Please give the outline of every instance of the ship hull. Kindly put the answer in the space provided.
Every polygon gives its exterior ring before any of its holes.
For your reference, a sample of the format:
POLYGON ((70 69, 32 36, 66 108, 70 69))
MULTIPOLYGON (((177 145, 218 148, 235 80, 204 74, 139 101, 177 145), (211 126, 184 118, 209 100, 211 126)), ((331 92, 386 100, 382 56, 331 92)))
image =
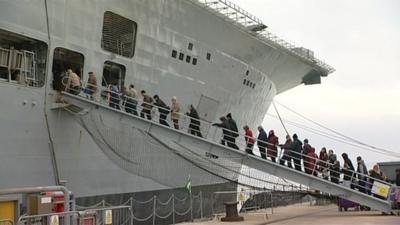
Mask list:
MULTIPOLYGON (((168 104, 173 96, 177 96, 181 106, 181 112, 185 113, 189 105, 194 105, 205 122, 211 123, 230 112, 237 121, 239 129, 246 124, 254 129, 261 124, 275 95, 302 83, 304 78, 314 71, 313 65, 261 40, 251 33, 238 28, 232 21, 222 18, 194 1, 180 0, 173 1, 159 0, 150 1, 140 0, 103 1, 93 0, 65 0, 51 1, 34 0, 20 2, 0 0, 0 46, 10 52, 15 48, 32 51, 38 55, 35 85, 27 84, 22 85, 12 80, 11 75, 3 74, 5 70, 11 71, 10 65, 0 64, 0 144, 0 188, 53 185, 63 183, 72 191, 80 203, 92 203, 99 198, 122 199, 133 193, 148 194, 166 193, 184 186, 190 176, 193 187, 209 187, 213 191, 227 189, 226 183, 235 183, 240 169, 222 174, 212 174, 201 166, 193 164, 153 139, 149 139, 144 131, 133 130, 120 114, 105 109, 93 118, 80 119, 64 109, 57 88, 58 69, 60 63, 73 67, 85 81, 89 72, 94 72, 102 89, 106 89, 108 84, 104 83, 102 74, 111 64, 123 69, 123 85, 134 84, 138 90, 146 90, 150 95, 157 94, 168 104), (134 54, 130 58, 103 48, 102 35, 105 12, 112 12, 137 24, 134 54), (73 62, 65 63, 73 58, 63 57, 68 54, 75 57, 73 62), (173 57, 175 50, 180 57, 173 57)), ((207 133, 205 137, 217 141, 220 137, 214 133, 207 133)), ((104 101, 99 90, 96 100, 104 101)))

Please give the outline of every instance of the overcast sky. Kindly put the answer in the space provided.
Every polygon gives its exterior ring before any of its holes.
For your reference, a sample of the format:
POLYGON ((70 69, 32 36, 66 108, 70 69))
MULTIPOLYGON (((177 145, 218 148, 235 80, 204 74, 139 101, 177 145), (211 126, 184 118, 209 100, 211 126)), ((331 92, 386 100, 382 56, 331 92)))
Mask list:
MULTIPOLYGON (((323 79, 321 85, 305 86, 300 86, 277 96, 275 100, 318 122, 352 137, 372 145, 400 153, 400 0, 336 0, 332 1, 324 0, 230 0, 259 18, 268 26, 273 33, 297 44, 313 50, 318 57, 334 67, 336 71, 328 77, 323 79)), ((301 140, 307 137, 318 152, 322 145, 339 153, 347 152, 352 158, 354 164, 357 155, 364 156, 368 165, 372 165, 375 161, 400 161, 400 158, 391 157, 370 152, 337 142, 302 130, 286 124, 290 133, 297 132, 301 140)), ((266 129, 274 128, 283 142, 285 134, 281 125, 276 119, 266 116, 264 123, 266 129)), ((316 128, 292 113, 277 105, 283 118, 316 128)), ((269 112, 275 115, 275 111, 271 105, 269 112)))

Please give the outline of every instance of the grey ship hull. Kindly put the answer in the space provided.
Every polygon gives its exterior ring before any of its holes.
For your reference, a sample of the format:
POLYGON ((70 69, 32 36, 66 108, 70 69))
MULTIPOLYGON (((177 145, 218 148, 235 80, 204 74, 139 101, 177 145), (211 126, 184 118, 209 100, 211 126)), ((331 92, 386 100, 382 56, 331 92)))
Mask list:
MULTIPOLYGON (((206 118, 211 121, 228 112, 232 112, 240 126, 247 124, 253 127, 260 125, 275 94, 301 84, 311 76, 319 78, 324 72, 319 73, 313 65, 257 38, 253 35, 240 29, 234 24, 222 18, 195 1, 178 0, 174 1, 159 0, 155 1, 107 1, 87 0, 50 1, 35 0, 31 1, 0 1, 0 30, 21 36, 21 40, 26 38, 42 42, 47 46, 46 67, 42 76, 44 85, 37 87, 24 86, 1 79, 0 88, 0 188, 55 185, 63 181, 81 202, 89 202, 104 196, 112 196, 117 199, 128 193, 144 193, 164 191, 182 187, 190 174, 193 186, 209 186, 211 190, 225 189, 228 180, 208 173, 163 149, 145 156, 150 158, 138 158, 140 167, 133 169, 112 154, 112 148, 101 146, 92 133, 71 115, 57 106, 58 93, 53 89, 52 65, 54 49, 63 48, 78 52, 84 55, 83 80, 89 71, 94 71, 100 81, 103 62, 110 61, 124 65, 127 71, 125 84, 133 83, 139 88, 169 99, 173 96, 178 96, 184 110, 190 104, 200 105, 205 98, 217 103, 211 115, 206 118), (111 11, 135 21, 138 25, 134 58, 122 57, 101 49, 102 18, 105 11, 111 11), (188 65, 170 57, 173 49, 200 59, 197 66, 188 65), (187 50, 187 43, 194 43, 194 50, 187 50), (206 59, 207 52, 212 55, 211 61, 206 59), (255 86, 247 85, 249 80, 255 86), (157 164, 148 164, 157 160, 157 164)), ((121 127, 117 114, 108 114, 106 120, 115 120, 109 127, 121 127)), ((235 174, 230 174, 230 179, 234 180, 235 174)))

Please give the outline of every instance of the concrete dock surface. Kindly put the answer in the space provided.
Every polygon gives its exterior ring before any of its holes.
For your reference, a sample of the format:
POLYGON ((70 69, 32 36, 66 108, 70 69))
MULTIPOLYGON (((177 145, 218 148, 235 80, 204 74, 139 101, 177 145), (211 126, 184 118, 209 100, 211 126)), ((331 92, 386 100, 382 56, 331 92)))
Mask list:
POLYGON ((337 205, 319 206, 314 206, 297 204, 292 206, 273 208, 273 215, 271 209, 265 210, 261 210, 254 212, 242 213, 239 215, 244 217, 244 221, 234 222, 221 222, 220 218, 225 216, 223 215, 218 216, 212 220, 199 222, 186 223, 182 223, 179 225, 226 225, 230 224, 235 225, 261 225, 265 224, 284 225, 332 225, 400 225, 400 216, 384 215, 380 212, 374 211, 355 211, 339 212, 337 205))

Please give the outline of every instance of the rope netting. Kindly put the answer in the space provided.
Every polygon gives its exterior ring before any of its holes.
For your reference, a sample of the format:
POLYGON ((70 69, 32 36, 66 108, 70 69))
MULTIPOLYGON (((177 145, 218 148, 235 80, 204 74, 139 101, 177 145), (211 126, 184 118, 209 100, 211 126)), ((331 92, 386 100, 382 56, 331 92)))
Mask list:
POLYGON ((211 157, 197 151, 190 146, 185 146, 164 137, 156 137, 137 127, 133 124, 129 124, 115 117, 104 117, 99 110, 92 110, 85 115, 80 117, 80 122, 85 128, 101 148, 104 153, 115 163, 122 168, 130 172, 153 180, 163 185, 173 188, 182 187, 185 182, 188 175, 192 176, 192 185, 216 184, 226 182, 231 182, 253 188, 273 189, 273 187, 282 189, 286 186, 294 187, 292 184, 282 179, 252 168, 247 167, 243 165, 243 160, 249 159, 247 156, 239 157, 211 157))

